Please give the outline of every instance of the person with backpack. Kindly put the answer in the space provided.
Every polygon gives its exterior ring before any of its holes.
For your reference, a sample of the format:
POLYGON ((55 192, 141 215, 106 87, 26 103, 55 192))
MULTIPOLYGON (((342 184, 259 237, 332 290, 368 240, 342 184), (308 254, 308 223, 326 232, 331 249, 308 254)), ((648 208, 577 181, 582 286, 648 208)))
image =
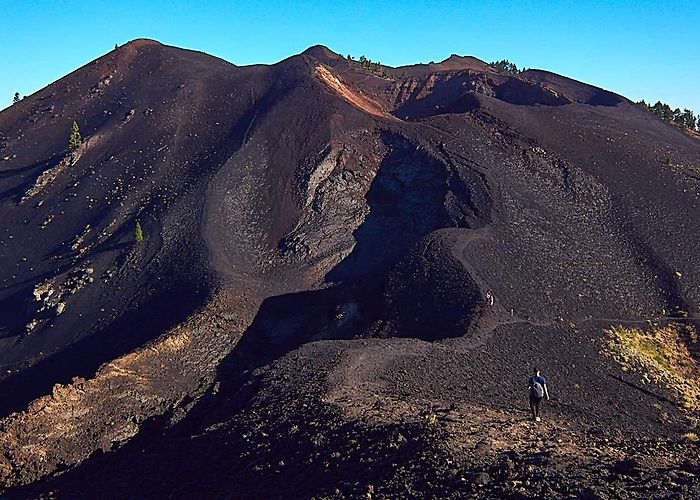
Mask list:
POLYGON ((537 368, 534 369, 535 375, 529 378, 528 382, 530 407, 533 415, 533 419, 538 422, 541 420, 540 415, 540 406, 541 402, 544 397, 549 400, 549 396, 545 377, 541 375, 540 370, 537 368))

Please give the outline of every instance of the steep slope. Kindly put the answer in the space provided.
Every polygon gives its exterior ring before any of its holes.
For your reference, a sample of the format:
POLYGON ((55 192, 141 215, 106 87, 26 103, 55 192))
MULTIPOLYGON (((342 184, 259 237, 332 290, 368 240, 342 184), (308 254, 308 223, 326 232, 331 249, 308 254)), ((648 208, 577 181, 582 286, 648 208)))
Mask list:
POLYGON ((546 72, 532 69, 518 76, 500 75, 478 59, 453 56, 441 63, 370 71, 320 45, 272 66, 237 67, 207 55, 139 39, 115 50, 0 114, 1 317, 4 412, 23 410, 2 420, 0 478, 17 498, 53 492, 67 497, 194 495, 204 487, 214 496, 501 495, 617 495, 627 487, 652 496, 698 492, 697 468, 688 462, 698 447, 680 435, 690 431, 699 411, 641 365, 620 364, 620 353, 609 352, 610 327, 653 328, 675 324, 692 373, 697 373, 696 327, 700 309, 700 230, 692 223, 700 219, 700 143, 615 94, 546 72), (523 384, 534 363, 544 368, 555 397, 540 428, 528 422, 523 384), (71 121, 79 122, 86 141, 75 153, 64 150, 71 121), (144 225, 145 242, 134 242, 135 220, 144 225), (659 479, 672 472, 677 479, 671 488, 659 479), (487 289, 496 297, 492 307, 484 299, 487 289))
POLYGON ((180 321, 205 301, 215 280, 209 276, 199 226, 201 199, 212 170, 223 162, 243 137, 240 121, 248 105, 248 94, 231 96, 230 87, 237 86, 229 64, 206 55, 165 47, 155 42, 137 40, 110 53, 2 113, 3 153, 11 156, 3 162, 1 215, 3 220, 1 297, 2 317, 2 362, 11 378, 4 383, 5 405, 24 403, 71 376, 91 374, 103 362, 132 349, 180 321), (76 153, 66 154, 66 129, 76 119, 86 140, 76 153), (135 220, 140 220, 146 235, 145 243, 135 246, 133 235, 135 220), (45 363, 14 376, 19 370, 51 356, 45 363))

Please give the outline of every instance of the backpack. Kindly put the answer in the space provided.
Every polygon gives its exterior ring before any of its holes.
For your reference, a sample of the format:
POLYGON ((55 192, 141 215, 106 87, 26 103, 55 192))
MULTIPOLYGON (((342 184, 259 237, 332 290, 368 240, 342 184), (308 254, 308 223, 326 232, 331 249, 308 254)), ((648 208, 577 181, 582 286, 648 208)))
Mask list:
POLYGON ((538 382, 533 380, 530 389, 529 393, 530 397, 540 399, 544 397, 544 390, 542 385, 538 382))

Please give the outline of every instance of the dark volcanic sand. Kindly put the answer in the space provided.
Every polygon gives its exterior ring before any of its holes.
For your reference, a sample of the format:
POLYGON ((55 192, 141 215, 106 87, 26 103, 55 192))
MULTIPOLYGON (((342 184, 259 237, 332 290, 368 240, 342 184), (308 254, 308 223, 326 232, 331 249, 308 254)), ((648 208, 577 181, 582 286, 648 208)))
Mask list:
POLYGON ((699 495, 698 445, 681 436, 692 430, 692 414, 679 410, 674 395, 602 354, 606 329, 615 325, 644 327, 649 318, 695 324, 700 312, 700 142, 617 95, 545 71, 531 70, 516 77, 500 75, 477 59, 454 56, 441 63, 368 71, 319 45, 272 66, 237 67, 208 55, 138 40, 122 46, 0 113, 0 406, 5 416, 0 433, 0 477, 10 497, 206 497, 564 497, 690 497, 699 495), (545 403, 543 423, 528 421, 525 381, 535 363, 546 373, 553 399, 545 403), (77 119, 86 142, 73 156, 65 151, 71 121, 77 119), (146 236, 140 245, 134 241, 134 221, 140 220, 146 236), (496 298, 492 308, 484 300, 489 288, 496 298))

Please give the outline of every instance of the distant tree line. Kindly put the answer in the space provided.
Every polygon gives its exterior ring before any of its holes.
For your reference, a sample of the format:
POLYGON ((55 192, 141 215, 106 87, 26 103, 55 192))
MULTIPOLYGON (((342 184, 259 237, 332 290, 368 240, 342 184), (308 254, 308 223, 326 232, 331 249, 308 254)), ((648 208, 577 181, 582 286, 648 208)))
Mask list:
POLYGON ((516 64, 513 63, 506 59, 505 59, 489 63, 489 65, 495 69, 498 73, 514 76, 528 70, 525 68, 519 69, 516 64))
POLYGON ((695 116, 692 111, 686 108, 682 112, 679 108, 673 109, 667 104, 660 101, 653 105, 647 103, 643 100, 636 103, 642 107, 651 112, 663 120, 671 122, 683 128, 694 130, 700 125, 700 116, 695 116))
MULTIPOLYGON (((380 73, 385 74, 381 67, 381 63, 379 61, 375 62, 363 55, 362 54, 357 61, 361 64, 362 68, 366 69, 374 73, 380 73)), ((348 54, 346 59, 349 61, 355 61, 355 59, 352 55, 348 54)))

